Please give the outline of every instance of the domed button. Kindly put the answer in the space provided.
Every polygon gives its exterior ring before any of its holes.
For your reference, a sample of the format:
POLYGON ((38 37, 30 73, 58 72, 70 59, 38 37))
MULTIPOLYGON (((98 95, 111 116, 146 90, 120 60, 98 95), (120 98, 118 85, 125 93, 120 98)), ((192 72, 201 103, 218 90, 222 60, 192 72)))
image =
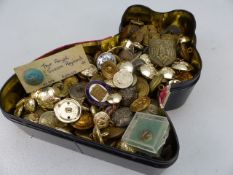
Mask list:
POLYGON ((42 83, 44 79, 44 75, 43 75, 42 71, 39 70, 34 68, 30 68, 32 69, 29 69, 25 71, 23 76, 26 83, 30 85, 38 85, 42 83))

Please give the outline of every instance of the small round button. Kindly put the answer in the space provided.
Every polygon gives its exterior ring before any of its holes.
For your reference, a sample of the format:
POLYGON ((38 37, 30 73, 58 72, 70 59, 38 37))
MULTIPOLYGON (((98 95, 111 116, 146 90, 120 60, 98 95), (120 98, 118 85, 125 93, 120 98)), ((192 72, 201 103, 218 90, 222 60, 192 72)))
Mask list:
POLYGON ((25 71, 23 76, 26 83, 30 85, 38 85, 42 83, 44 79, 44 75, 43 75, 42 71, 39 70, 34 68, 30 68, 32 69, 29 69, 25 71))
POLYGON ((67 123, 71 123, 76 121, 80 118, 82 109, 81 110, 81 105, 76 100, 68 98, 66 98, 56 104, 54 108, 54 111, 57 118, 59 120, 62 122, 67 123))

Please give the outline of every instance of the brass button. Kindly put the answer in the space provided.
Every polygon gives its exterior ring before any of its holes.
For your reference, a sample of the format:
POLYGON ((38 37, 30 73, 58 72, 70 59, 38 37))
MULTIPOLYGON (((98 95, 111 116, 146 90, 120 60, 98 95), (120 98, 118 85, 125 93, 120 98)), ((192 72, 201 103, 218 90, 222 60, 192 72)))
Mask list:
POLYGON ((67 123, 71 123, 76 121, 80 118, 82 110, 81 106, 78 101, 74 100, 75 99, 66 98, 56 104, 54 108, 54 111, 57 118, 59 120, 62 122, 67 123))

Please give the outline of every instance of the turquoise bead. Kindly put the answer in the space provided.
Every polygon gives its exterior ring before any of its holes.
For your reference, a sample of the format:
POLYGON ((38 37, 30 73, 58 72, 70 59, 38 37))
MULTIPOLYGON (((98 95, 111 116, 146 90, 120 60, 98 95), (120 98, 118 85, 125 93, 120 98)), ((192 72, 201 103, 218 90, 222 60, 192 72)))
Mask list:
POLYGON ((32 85, 38 85, 42 83, 44 79, 44 75, 43 75, 42 71, 39 70, 34 68, 33 68, 26 70, 24 73, 24 79, 27 84, 32 85))

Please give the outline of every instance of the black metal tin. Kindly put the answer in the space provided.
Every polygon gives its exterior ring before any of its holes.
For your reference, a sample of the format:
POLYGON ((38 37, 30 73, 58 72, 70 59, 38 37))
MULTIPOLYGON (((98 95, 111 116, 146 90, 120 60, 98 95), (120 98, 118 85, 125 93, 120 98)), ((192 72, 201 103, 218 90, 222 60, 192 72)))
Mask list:
MULTIPOLYGON (((25 131, 31 135, 38 138, 76 151, 85 154, 105 160, 137 171, 141 171, 148 174, 152 174, 155 170, 154 168, 165 168, 170 166, 175 162, 178 157, 179 151, 179 144, 176 132, 171 121, 165 111, 164 114, 169 120, 171 128, 170 130, 169 137, 164 147, 167 152, 162 154, 162 158, 153 158, 148 156, 144 156, 136 154, 127 153, 109 146, 100 144, 86 140, 80 137, 70 134, 65 133, 61 131, 34 123, 12 115, 14 111, 16 103, 23 97, 27 95, 26 94, 16 75, 13 75, 5 84, 2 88, 0 94, 0 105, 3 115, 25 131)), ((196 49, 195 48, 194 60, 197 65, 199 70, 192 80, 183 82, 172 86, 171 93, 166 106, 166 110, 174 109, 182 105, 189 95, 200 76, 201 68, 201 59, 196 49)), ((113 43, 116 40, 118 40, 118 35, 102 40, 69 44, 56 49, 38 58, 39 59, 69 48, 77 44, 82 44, 86 53, 88 54, 92 54, 105 47, 107 48, 109 42, 113 43)), ((144 6, 136 5, 128 8, 123 15, 120 29, 130 17, 135 16, 150 20, 152 18, 147 15, 155 14, 163 14, 161 13, 155 12, 144 6), (138 13, 130 13, 135 11, 135 8, 138 13)), ((188 26, 186 32, 188 36, 192 37, 194 43, 196 42, 195 31, 195 19, 191 13, 181 10, 178 10, 170 12, 164 14, 182 15, 183 14, 187 19, 188 26)))
MULTIPOLYGON (((154 22, 160 21, 162 27, 166 27, 175 22, 177 27, 185 26, 183 30, 182 34, 191 38, 193 43, 194 47, 196 46, 196 34, 195 36, 196 23, 195 19, 192 13, 184 10, 174 10, 169 12, 163 13, 157 12, 145 6, 141 5, 134 5, 127 8, 122 17, 119 29, 120 33, 122 29, 131 19, 143 21, 146 24, 150 24, 154 22)), ((180 82, 182 83, 172 85, 170 91, 170 95, 167 101, 165 108, 166 111, 178 108, 182 106, 185 102, 192 91, 195 85, 198 81, 200 77, 202 67, 202 63, 201 58, 196 48, 194 49, 193 60, 198 70, 194 75, 193 79, 186 81, 180 82)))

